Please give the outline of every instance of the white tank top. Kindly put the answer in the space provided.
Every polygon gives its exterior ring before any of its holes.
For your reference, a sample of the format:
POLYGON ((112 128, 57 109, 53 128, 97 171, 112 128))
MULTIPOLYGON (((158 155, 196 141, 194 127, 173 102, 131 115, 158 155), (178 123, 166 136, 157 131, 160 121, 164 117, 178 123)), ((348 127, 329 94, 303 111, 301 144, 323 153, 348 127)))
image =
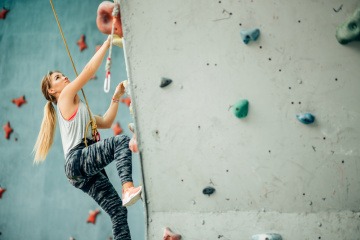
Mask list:
MULTIPOLYGON (((66 158, 70 150, 80 143, 84 137, 86 126, 90 121, 90 117, 87 109, 85 104, 81 101, 80 101, 78 109, 75 116, 72 120, 68 120, 64 119, 57 106, 57 113, 59 126, 62 142, 64 154, 65 158, 66 158)), ((90 139, 92 138, 91 130, 91 126, 89 126, 88 132, 86 136, 90 139)))

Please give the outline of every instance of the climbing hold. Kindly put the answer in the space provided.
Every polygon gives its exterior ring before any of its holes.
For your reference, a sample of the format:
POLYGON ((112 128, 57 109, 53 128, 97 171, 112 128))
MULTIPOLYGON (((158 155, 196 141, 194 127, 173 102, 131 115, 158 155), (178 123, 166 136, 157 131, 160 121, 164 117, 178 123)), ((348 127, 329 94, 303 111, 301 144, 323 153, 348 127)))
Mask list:
POLYGON ((119 36, 115 34, 114 33, 113 38, 112 44, 118 47, 122 48, 123 46, 123 38, 119 37, 119 36))
POLYGON ((25 96, 22 96, 18 98, 12 100, 12 102, 18 106, 19 108, 22 104, 26 103, 25 96))
POLYGON ((315 116, 314 116, 310 113, 306 113, 304 114, 300 114, 296 115, 297 118, 301 123, 306 124, 310 124, 314 122, 315 120, 315 116))
POLYGON ((133 135, 129 143, 129 148, 133 153, 137 153, 138 152, 138 148, 137 143, 136 134, 133 134, 133 135))
POLYGON ((256 41, 258 38, 260 34, 260 30, 256 28, 255 29, 243 30, 240 31, 240 34, 244 43, 247 44, 251 41, 256 41))
POLYGON ((166 227, 164 231, 163 238, 163 240, 180 240, 182 238, 181 235, 177 234, 172 232, 170 228, 166 227))
POLYGON ((3 126, 3 128, 5 132, 5 138, 8 139, 10 138, 10 134, 14 131, 13 130, 10 125, 10 122, 7 122, 7 124, 3 126))
POLYGON ((91 223, 95 224, 97 215, 100 213, 100 210, 96 209, 97 210, 91 211, 89 213, 89 217, 88 215, 87 223, 91 223))
POLYGON ((77 240, 73 237, 70 237, 69 240, 77 240))
POLYGON ((233 112, 235 116, 239 118, 243 118, 247 116, 248 112, 249 104, 248 100, 244 99, 239 101, 231 107, 233 107, 233 112))
POLYGON ((121 38, 123 37, 122 25, 121 21, 120 8, 118 12, 113 12, 113 11, 115 7, 115 3, 110 1, 103 1, 98 7, 97 14, 96 23, 99 30, 101 32, 108 35, 111 34, 112 30, 112 25, 114 21, 114 34, 115 34, 121 38))
POLYGON ((8 9, 4 8, 0 11, 0 19, 5 19, 7 14, 9 11, 8 9))
POLYGON ((77 41, 77 45, 79 46, 80 51, 82 51, 87 48, 87 46, 85 40, 85 35, 83 35, 85 34, 81 35, 80 39, 77 41))
POLYGON ((0 198, 1 200, 3 193, 7 190, 4 188, 0 187, 0 198))
POLYGON ((351 16, 343 23, 337 27, 336 34, 337 41, 341 44, 346 44, 352 41, 360 41, 360 7, 355 10, 355 11, 352 16, 351 16))
POLYGON ((203 189, 203 194, 204 194, 209 196, 215 192, 215 188, 211 187, 207 187, 203 189))
POLYGON ((122 81, 122 82, 125 89, 126 94, 130 96, 131 96, 130 91, 130 87, 129 80, 126 80, 122 81))
POLYGON ((282 239, 281 235, 273 233, 267 233, 265 234, 259 234, 253 235, 251 239, 254 240, 282 240, 282 239))
POLYGON ((125 104, 129 107, 130 107, 131 102, 131 98, 129 97, 125 97, 127 98, 123 98, 122 97, 121 102, 125 104))
POLYGON ((167 78, 162 78, 161 81, 160 87, 162 88, 167 86, 172 83, 172 80, 167 78))
POLYGON ((120 125, 118 121, 113 127, 114 135, 118 135, 122 133, 123 131, 123 130, 120 125))
POLYGON ((135 124, 133 123, 129 123, 128 126, 129 130, 133 133, 135 133, 135 124))

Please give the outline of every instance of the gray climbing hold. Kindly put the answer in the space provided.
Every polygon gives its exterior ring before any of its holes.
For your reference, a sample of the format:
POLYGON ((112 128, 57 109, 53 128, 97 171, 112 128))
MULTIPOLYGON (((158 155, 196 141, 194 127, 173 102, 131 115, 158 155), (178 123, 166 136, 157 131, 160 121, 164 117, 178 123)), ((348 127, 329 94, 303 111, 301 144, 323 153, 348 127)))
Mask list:
POLYGON ((258 28, 254 28, 256 29, 242 30, 240 32, 240 34, 242 39, 245 44, 247 44, 251 41, 256 41, 258 38, 260 34, 260 30, 258 28))
POLYGON ((172 83, 172 80, 167 78, 162 78, 161 81, 160 87, 163 88, 167 86, 172 83))
POLYGON ((203 189, 203 194, 204 194, 209 196, 215 192, 215 188, 211 187, 207 187, 203 189))
POLYGON ((282 239, 281 235, 274 233, 267 233, 265 234, 259 234, 253 235, 251 239, 254 240, 282 240, 282 239))
POLYGON ((306 124, 310 124, 314 122, 315 120, 315 116, 310 113, 306 113, 304 114, 300 114, 296 115, 297 118, 301 123, 306 124))

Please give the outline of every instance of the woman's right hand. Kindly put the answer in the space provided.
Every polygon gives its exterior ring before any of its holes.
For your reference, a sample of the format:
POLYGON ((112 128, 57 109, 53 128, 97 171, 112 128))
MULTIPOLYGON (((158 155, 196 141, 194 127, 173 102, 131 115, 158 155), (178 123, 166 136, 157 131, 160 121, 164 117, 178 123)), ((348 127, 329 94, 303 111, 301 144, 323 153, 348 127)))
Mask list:
POLYGON ((124 83, 122 82, 120 83, 119 83, 115 90, 113 97, 115 99, 120 99, 122 95, 123 96, 125 92, 125 90, 124 83))

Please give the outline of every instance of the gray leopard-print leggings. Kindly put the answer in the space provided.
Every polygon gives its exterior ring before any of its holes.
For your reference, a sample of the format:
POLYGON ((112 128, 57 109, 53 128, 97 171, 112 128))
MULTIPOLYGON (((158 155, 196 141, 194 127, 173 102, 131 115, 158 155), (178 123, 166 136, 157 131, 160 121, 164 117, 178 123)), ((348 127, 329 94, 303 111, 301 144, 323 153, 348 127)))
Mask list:
POLYGON ((71 150, 66 159, 65 166, 65 172, 67 177, 72 185, 80 189, 92 197, 99 205, 112 219, 114 240, 131 240, 129 227, 127 221, 127 208, 122 206, 122 202, 118 194, 109 180, 103 168, 113 161, 116 161, 116 167, 122 184, 126 182, 132 182, 132 154, 129 148, 129 144, 130 138, 125 135, 117 135, 92 144, 86 147, 83 142, 71 150))

